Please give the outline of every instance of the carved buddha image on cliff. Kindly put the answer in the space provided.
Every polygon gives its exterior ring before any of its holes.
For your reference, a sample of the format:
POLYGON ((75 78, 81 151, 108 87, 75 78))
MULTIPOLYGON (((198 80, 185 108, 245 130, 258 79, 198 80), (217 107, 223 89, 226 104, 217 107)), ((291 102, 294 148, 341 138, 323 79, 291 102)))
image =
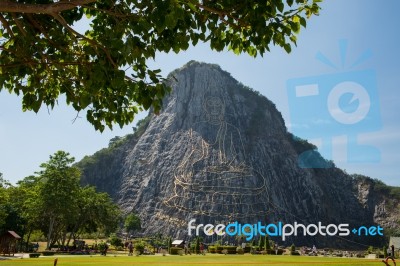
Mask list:
POLYGON ((265 179, 260 175, 246 162, 245 153, 240 132, 237 127, 227 122, 225 118, 225 104, 222 96, 206 95, 203 98, 203 118, 198 122, 194 123, 187 133, 187 139, 190 149, 177 168, 174 174, 174 189, 175 195, 165 202, 168 206, 198 214, 213 216, 235 217, 256 215, 257 211, 253 208, 254 203, 260 200, 259 196, 266 192, 265 179))

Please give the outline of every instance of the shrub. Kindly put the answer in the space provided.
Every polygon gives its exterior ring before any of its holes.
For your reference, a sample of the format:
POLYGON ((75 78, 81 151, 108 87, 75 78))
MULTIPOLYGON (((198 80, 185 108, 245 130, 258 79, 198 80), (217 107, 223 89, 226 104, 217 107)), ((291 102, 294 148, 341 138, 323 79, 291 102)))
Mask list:
POLYGON ((208 246, 208 252, 211 253, 216 253, 217 248, 214 246, 208 246))
POLYGON ((30 239, 30 241, 35 242, 43 242, 47 241, 46 235, 45 237, 42 232, 38 230, 34 230, 31 234, 30 239))
POLYGON ((40 253, 30 253, 29 256, 31 258, 38 258, 40 255, 40 253))
POLYGON ((285 250, 280 248, 276 251, 277 250, 271 250, 267 253, 269 254, 274 255, 282 255, 283 254, 285 250))
POLYGON ((175 247, 171 247, 170 250, 170 254, 173 255, 178 255, 180 250, 181 251, 182 251, 183 253, 182 248, 175 247))
POLYGON ((200 242, 203 240, 199 238, 201 237, 196 237, 194 246, 196 254, 199 254, 200 252, 200 242))
POLYGON ((114 246, 114 247, 123 246, 123 242, 122 239, 119 238, 115 235, 117 234, 112 234, 110 237, 110 244, 114 246))
POLYGON ((50 251, 43 251, 42 254, 44 256, 53 256, 55 253, 56 252, 50 251))
POLYGON ((296 252, 296 248, 294 244, 292 244, 290 248, 290 254, 293 255, 297 255, 296 252))
POLYGON ((222 250, 223 249, 227 250, 227 254, 236 254, 236 248, 238 247, 234 246, 222 246, 222 250))
POLYGON ((239 247, 237 247, 236 250, 237 254, 239 254, 243 255, 244 253, 244 252, 243 248, 239 247))
POLYGON ((216 248, 216 252, 219 254, 224 254, 222 252, 224 248, 223 246, 217 246, 216 248))
POLYGON ((368 254, 372 254, 373 252, 373 246, 369 246, 367 250, 368 254))
POLYGON ((139 254, 142 254, 144 250, 145 246, 145 243, 143 241, 139 241, 135 243, 134 246, 135 250, 139 252, 141 253, 139 254))
POLYGON ((105 242, 101 242, 97 244, 98 250, 102 252, 105 248, 107 244, 105 242))

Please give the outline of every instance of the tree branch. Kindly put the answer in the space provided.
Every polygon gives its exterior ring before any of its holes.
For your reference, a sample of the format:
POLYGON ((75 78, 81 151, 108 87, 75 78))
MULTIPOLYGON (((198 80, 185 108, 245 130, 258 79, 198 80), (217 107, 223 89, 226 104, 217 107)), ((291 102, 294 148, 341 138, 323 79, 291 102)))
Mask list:
POLYGON ((62 16, 56 13, 52 13, 51 15, 58 21, 62 24, 61 25, 65 27, 72 35, 76 37, 77 36, 87 41, 91 44, 96 47, 98 47, 103 50, 103 51, 106 55, 108 59, 113 66, 113 67, 118 68, 118 67, 112 58, 108 50, 100 44, 97 42, 83 35, 71 28, 62 16))
POLYGON ((18 66, 27 65, 25 64, 34 65, 58 65, 63 66, 82 65, 92 65, 96 63, 92 62, 38 62, 30 60, 25 62, 20 63, 6 64, 0 64, 0 67, 5 68, 13 68, 18 66))
POLYGON ((51 39, 47 32, 42 26, 34 17, 32 14, 26 14, 26 16, 31 24, 33 25, 33 27, 40 31, 49 43, 53 45, 54 47, 64 51, 70 54, 72 54, 78 56, 82 56, 82 53, 74 52, 65 48, 65 47, 59 45, 51 39))
POLYGON ((235 28, 240 29, 241 27, 245 27, 249 25, 247 25, 240 19, 233 16, 226 12, 221 11, 213 8, 211 8, 200 3, 192 3, 194 4, 199 8, 200 8, 211 13, 218 15, 221 20, 222 21, 227 24, 235 28), (233 24, 229 22, 224 18, 225 16, 229 17, 238 22, 239 25, 233 24))
POLYGON ((13 19, 13 20, 17 26, 19 30, 25 38, 27 35, 27 33, 20 22, 15 13, 11 13, 11 15, 13 19))
POLYGON ((123 18, 136 17, 137 15, 138 14, 131 13, 127 14, 122 12, 120 13, 112 11, 112 9, 103 9, 86 5, 81 6, 87 9, 92 10, 93 10, 106 13, 107 14, 111 16, 119 18, 123 18))
POLYGON ((23 13, 49 14, 62 12, 63 11, 70 10, 76 7, 92 3, 97 1, 95 0, 62 0, 58 2, 49 4, 34 4, 20 3, 8 0, 2 0, 0 7, 0 12, 23 13))
POLYGON ((7 21, 0 12, 0 22, 3 24, 7 31, 10 35, 12 37, 14 37, 14 34, 9 25, 7 21))

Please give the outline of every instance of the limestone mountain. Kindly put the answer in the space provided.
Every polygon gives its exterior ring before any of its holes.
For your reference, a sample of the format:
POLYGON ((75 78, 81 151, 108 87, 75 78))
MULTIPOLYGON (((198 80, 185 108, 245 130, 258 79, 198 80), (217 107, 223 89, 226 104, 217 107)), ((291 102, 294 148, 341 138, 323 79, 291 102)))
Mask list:
MULTIPOLYGON (((161 114, 155 115, 151 114, 139 124, 134 134, 112 140, 109 147, 83 159, 78 165, 83 171, 82 184, 91 184, 108 193, 120 204, 126 213, 134 211, 140 215, 144 234, 161 233, 184 239, 188 239, 187 224, 193 218, 198 223, 218 224, 237 221, 241 223, 274 223, 333 224, 348 223, 351 228, 360 226, 381 225, 396 231, 399 227, 399 191, 388 187, 368 178, 351 176, 320 156, 313 145, 290 134, 287 130, 282 116, 270 100, 238 82, 218 66, 191 61, 183 67, 172 72, 167 81, 172 88, 171 94, 165 98, 161 114), (308 160, 317 161, 323 168, 303 168, 299 166, 299 155, 310 150, 308 160)), ((359 247, 364 244, 376 244, 383 240, 378 237, 363 237, 353 235, 349 237, 292 237, 286 243, 311 244, 316 242, 321 246, 346 246, 359 247)))

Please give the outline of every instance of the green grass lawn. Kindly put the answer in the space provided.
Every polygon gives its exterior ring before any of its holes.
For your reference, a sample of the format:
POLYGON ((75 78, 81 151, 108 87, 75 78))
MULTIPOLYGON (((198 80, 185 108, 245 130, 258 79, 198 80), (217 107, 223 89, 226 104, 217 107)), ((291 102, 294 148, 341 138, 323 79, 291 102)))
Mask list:
POLYGON ((385 265, 379 260, 348 258, 335 258, 295 256, 282 256, 252 255, 248 254, 244 255, 232 255, 208 254, 205 256, 196 255, 176 256, 168 256, 152 255, 135 257, 137 256, 130 257, 123 255, 116 256, 112 255, 106 257, 98 255, 92 257, 88 256, 61 256, 17 259, 5 260, 0 261, 0 266, 15 266, 19 265, 42 266, 52 266, 55 258, 59 258, 57 266, 86 265, 100 266, 135 265, 203 265, 207 266, 218 265, 291 265, 295 266, 316 265, 331 265, 366 266, 385 265))

